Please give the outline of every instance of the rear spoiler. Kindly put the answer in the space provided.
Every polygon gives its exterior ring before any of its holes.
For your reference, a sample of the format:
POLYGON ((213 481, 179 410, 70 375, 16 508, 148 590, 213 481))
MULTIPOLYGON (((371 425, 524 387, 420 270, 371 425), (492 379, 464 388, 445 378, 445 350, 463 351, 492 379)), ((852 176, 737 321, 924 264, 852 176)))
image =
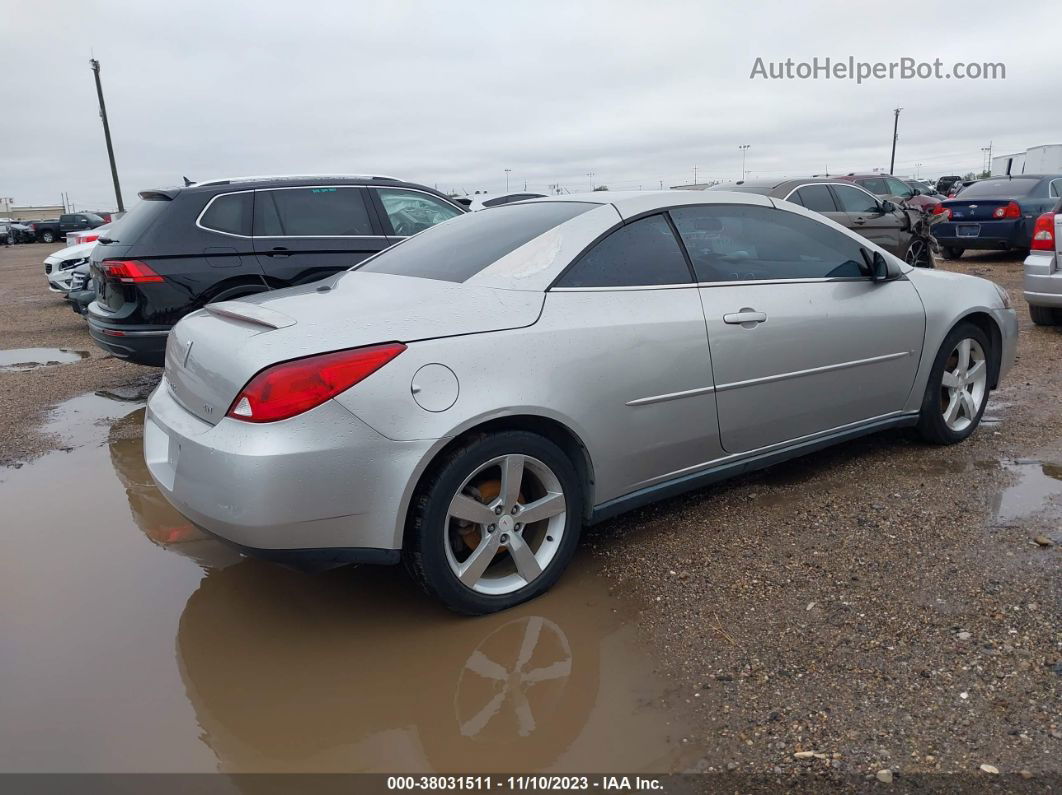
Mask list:
POLYGON ((284 328, 296 324, 296 320, 280 312, 251 303, 234 301, 223 301, 205 305, 204 309, 208 312, 217 316, 226 317, 239 320, 274 329, 284 328))
POLYGON ((146 201, 172 201, 179 193, 181 188, 170 188, 166 189, 152 189, 139 192, 139 198, 146 201))

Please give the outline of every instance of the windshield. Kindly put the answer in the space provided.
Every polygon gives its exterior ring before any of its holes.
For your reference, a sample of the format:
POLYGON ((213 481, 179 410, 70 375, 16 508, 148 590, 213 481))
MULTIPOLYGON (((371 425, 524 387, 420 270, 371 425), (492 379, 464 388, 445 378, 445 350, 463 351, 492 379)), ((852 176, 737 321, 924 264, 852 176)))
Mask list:
POLYGON ((964 199, 977 198, 988 198, 997 197, 1004 198, 1028 195, 1040 180, 1034 179, 1022 179, 987 180, 974 183, 963 189, 960 194, 964 199))
POLYGON ((386 250, 355 270, 425 278, 455 282, 464 282, 485 268, 531 240, 556 226, 600 205, 588 202, 567 202, 559 201, 524 204, 508 204, 455 218, 426 230, 386 250))

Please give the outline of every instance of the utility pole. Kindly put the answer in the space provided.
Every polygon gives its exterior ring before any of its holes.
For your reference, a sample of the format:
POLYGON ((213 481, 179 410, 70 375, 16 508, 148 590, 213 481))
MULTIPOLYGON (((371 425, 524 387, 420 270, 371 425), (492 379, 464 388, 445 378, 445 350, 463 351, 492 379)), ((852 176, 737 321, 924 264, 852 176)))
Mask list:
POLYGON ((693 184, 696 185, 697 183, 697 175, 698 167, 695 165, 693 168, 693 184))
POLYGON ((107 116, 100 78, 100 62, 92 57, 89 62, 94 75, 100 111, 100 116, 102 120, 116 199, 118 212, 124 212, 125 210, 122 198, 107 116))
POLYGON ((892 151, 890 163, 889 173, 891 176, 894 172, 895 157, 897 140, 898 140, 898 120, 902 107, 894 108, 894 128, 892 144, 892 151))
POLYGON ((590 170, 587 174, 590 193, 593 191, 593 178, 595 172, 591 171, 590 170))
POLYGON ((980 148, 984 156, 983 169, 983 173, 988 173, 991 171, 992 147, 992 143, 990 140, 989 146, 980 148))
POLYGON ((742 181, 746 180, 746 159, 747 151, 751 145, 749 144, 739 145, 739 148, 742 152, 742 181))
POLYGON ((506 176, 506 186, 505 190, 507 194, 509 191, 509 182, 511 170, 509 167, 504 169, 506 176))

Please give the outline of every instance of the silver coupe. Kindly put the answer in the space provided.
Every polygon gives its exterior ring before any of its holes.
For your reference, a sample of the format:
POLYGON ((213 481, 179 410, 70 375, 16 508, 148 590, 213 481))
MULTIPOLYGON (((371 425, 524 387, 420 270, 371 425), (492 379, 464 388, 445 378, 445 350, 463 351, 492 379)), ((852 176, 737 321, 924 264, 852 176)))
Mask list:
POLYGON ((875 431, 911 425, 932 444, 958 443, 976 430, 989 394, 1015 361, 1017 319, 1004 290, 981 278, 912 267, 829 219, 783 200, 744 192, 597 193, 511 203, 455 218, 385 250, 353 270, 319 283, 207 306, 180 321, 169 336, 164 378, 149 400, 144 438, 146 461, 162 493, 194 523, 247 553, 312 570, 358 563, 404 563, 426 590, 456 611, 475 614, 504 609, 542 593, 561 577, 584 527, 632 508, 875 431))

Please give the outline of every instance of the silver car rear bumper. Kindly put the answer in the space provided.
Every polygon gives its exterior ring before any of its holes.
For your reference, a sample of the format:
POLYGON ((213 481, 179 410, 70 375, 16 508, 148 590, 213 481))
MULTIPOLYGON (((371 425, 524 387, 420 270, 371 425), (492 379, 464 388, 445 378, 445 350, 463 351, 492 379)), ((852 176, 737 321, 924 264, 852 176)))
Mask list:
POLYGON ((1023 296, 1031 306, 1062 307, 1062 271, 1058 270, 1057 256, 1052 252, 1033 251, 1027 256, 1024 262, 1023 296))
POLYGON ((340 405, 331 400, 306 413, 281 422, 257 424, 224 418, 214 426, 197 418, 175 400, 164 378, 149 400, 145 419, 144 442, 146 464, 161 493, 184 515, 210 533, 241 548, 245 553, 278 559, 283 551, 309 554, 332 550, 336 565, 353 561, 392 562, 389 555, 373 555, 373 551, 401 549, 400 524, 408 489, 418 465, 433 445, 433 441, 395 442, 380 435, 340 405))

